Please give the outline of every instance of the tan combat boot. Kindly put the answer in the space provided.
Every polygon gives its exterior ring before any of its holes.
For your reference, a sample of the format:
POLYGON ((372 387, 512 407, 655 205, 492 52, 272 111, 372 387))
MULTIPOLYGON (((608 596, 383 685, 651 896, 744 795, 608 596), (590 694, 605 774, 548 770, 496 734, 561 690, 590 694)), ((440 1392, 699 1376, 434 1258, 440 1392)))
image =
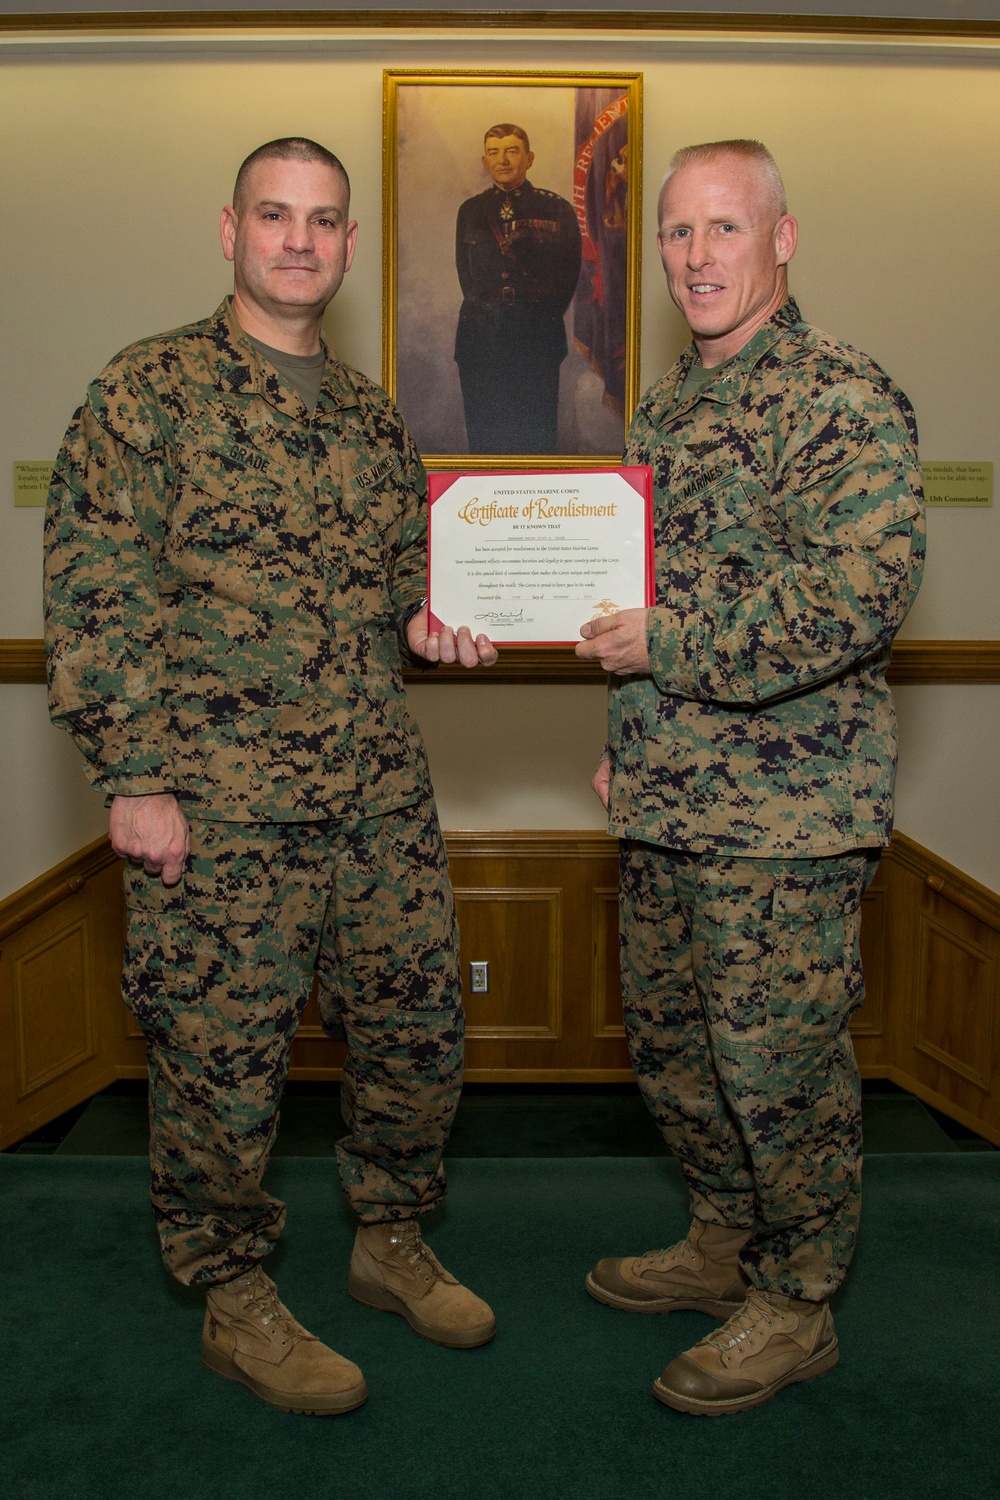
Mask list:
POLYGON ((682 1412, 712 1416, 741 1411, 764 1403, 789 1384, 813 1380, 837 1365, 840 1353, 828 1304, 752 1289, 744 1306, 719 1328, 670 1363, 654 1383, 654 1395, 663 1403, 682 1412))
POLYGON ((228 1379, 244 1384, 265 1402, 281 1410, 310 1415, 345 1413, 363 1404, 367 1398, 366 1382, 359 1368, 324 1345, 298 1323, 277 1297, 275 1285, 257 1265, 233 1280, 209 1287, 202 1339, 202 1360, 210 1370, 228 1379))
POLYGON ((725 1319, 743 1304, 750 1286, 740 1267, 739 1255, 750 1234, 746 1228, 729 1228, 693 1218, 688 1234, 682 1241, 665 1250, 648 1252, 639 1257, 603 1258, 586 1277, 585 1287, 594 1298, 616 1308, 645 1313, 665 1313, 692 1309, 725 1319))
POLYGON ((362 1225, 358 1230, 350 1266, 349 1290, 352 1298, 369 1307, 399 1313, 421 1337, 454 1348, 471 1348, 488 1342, 496 1332, 496 1321, 490 1308, 446 1271, 422 1239, 417 1219, 362 1225))

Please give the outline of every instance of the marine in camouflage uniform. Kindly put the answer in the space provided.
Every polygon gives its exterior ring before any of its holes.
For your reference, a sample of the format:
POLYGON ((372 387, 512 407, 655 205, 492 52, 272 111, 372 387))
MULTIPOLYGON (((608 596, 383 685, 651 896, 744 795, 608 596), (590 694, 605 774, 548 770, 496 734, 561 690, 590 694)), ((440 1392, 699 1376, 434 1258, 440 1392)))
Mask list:
MULTIPOLYGON (((753 1291, 799 1306, 827 1300, 844 1279, 857 1235, 861 1164, 860 1084, 847 1022, 864 997, 858 942, 860 901, 891 833, 897 734, 886 677, 892 640, 915 595, 922 571, 923 541, 915 420, 907 398, 872 360, 804 323, 794 301, 778 294, 774 311, 714 369, 699 366, 699 331, 672 371, 646 394, 631 423, 624 462, 653 466, 656 602, 644 620, 648 668, 610 679, 608 754, 610 831, 620 836, 622 978, 626 1031, 640 1089, 688 1183, 695 1231, 680 1259, 693 1264, 715 1232, 732 1264, 713 1291, 679 1303, 725 1314, 753 1291)), ((602 1262, 587 1285, 615 1306, 634 1306, 645 1277, 676 1278, 678 1257, 666 1261, 602 1262)), ((740 284, 724 249, 705 248, 722 216, 713 197, 705 241, 686 250, 687 290, 740 284)), ((674 1371, 655 1394, 684 1410, 729 1410, 723 1398, 687 1405, 674 1371)), ((694 163, 717 193, 716 156, 694 163)))
POLYGON ((128 871, 129 942, 124 994, 149 1039, 153 1097, 219 1092, 197 1133, 200 1172, 181 1160, 191 1117, 172 1107, 154 1111, 154 1198, 167 1262, 184 1281, 214 1280, 244 1268, 280 1227, 281 1211, 258 1186, 273 1136, 288 1052, 321 949, 344 950, 346 973, 330 963, 328 994, 351 997, 346 1026, 365 1028, 364 1004, 375 1006, 387 1050, 420 1018, 426 1107, 393 1091, 364 1105, 372 1136, 341 1146, 348 1193, 361 1215, 433 1206, 442 1192, 440 1158, 459 1093, 462 1030, 452 905, 423 748, 407 711, 400 674, 400 629, 426 588, 423 472, 399 416, 376 386, 329 357, 313 415, 242 334, 225 303, 212 318, 126 349, 92 385, 59 453, 49 512, 48 590, 51 694, 54 715, 84 749, 94 784, 109 794, 174 791, 193 826, 191 861, 182 886, 170 889, 140 868, 128 871), (194 1184, 211 1193, 222 1179, 234 1183, 229 1225, 219 1204, 186 1204, 194 1184), (413 1108, 427 1139, 413 1149, 413 1108))
MULTIPOLYGON (((383 391, 327 353, 313 409, 243 329, 228 298, 211 318, 129 347, 92 384, 58 455, 47 514, 46 599, 51 713, 83 750, 92 782, 115 802, 130 799, 173 794, 190 831, 181 882, 167 885, 158 860, 140 852, 125 871, 128 926, 123 992, 148 1041, 153 1204, 165 1263, 182 1283, 237 1286, 243 1301, 264 1308, 257 1333, 268 1338, 290 1318, 256 1268, 282 1231, 285 1207, 262 1187, 294 1034, 317 974, 325 1028, 348 1043, 341 1104, 350 1131, 337 1148, 343 1188, 363 1225, 389 1225, 427 1213, 445 1191, 441 1159, 460 1091, 463 1029, 453 900, 422 742, 406 708, 400 669, 414 619, 426 603, 426 477, 400 416, 383 391)), ((257 164, 275 198, 340 182, 309 142, 257 164)), ((308 1370, 279 1392, 253 1374, 224 1372, 293 1410, 339 1410, 364 1398, 360 1371, 349 1365, 348 1393, 310 1390, 308 1370)), ((323 266, 305 241, 329 233, 328 220, 289 228, 279 256, 289 265, 323 266)))

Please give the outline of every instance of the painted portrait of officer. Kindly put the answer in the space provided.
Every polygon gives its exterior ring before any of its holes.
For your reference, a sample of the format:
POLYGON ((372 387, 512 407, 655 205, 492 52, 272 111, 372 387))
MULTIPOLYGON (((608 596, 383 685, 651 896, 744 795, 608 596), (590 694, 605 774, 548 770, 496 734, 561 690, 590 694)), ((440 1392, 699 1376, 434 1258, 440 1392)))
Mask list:
POLYGON ((476 468, 515 458, 619 458, 628 415, 638 393, 638 183, 641 132, 639 86, 631 74, 620 78, 466 73, 418 75, 386 75, 386 161, 383 210, 386 242, 383 383, 402 411, 419 452, 433 465, 469 457, 476 468))
POLYGON ((574 209, 564 197, 533 184, 527 176, 535 160, 526 131, 516 123, 502 122, 489 127, 484 136, 482 164, 492 180, 488 188, 460 204, 456 226, 456 267, 463 298, 458 318, 455 346, 470 453, 541 454, 557 451, 560 368, 568 352, 564 316, 576 289, 581 267, 581 235, 574 209))

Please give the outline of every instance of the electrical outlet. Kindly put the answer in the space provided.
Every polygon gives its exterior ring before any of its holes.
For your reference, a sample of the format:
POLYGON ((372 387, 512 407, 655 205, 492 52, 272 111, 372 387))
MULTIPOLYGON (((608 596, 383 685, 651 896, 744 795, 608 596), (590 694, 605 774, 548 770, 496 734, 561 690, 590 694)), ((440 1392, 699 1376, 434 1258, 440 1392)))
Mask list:
POLYGON ((470 993, 486 993, 489 989, 489 965, 487 961, 472 961, 469 966, 470 970, 470 993))

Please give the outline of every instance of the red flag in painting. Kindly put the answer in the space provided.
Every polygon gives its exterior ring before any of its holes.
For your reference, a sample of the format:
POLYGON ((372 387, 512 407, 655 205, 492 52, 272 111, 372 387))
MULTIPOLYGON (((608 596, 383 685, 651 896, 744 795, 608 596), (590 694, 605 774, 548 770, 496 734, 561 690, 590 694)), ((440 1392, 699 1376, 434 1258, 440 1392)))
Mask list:
POLYGON ((576 94, 574 186, 573 201, 583 240, 583 265, 574 303, 574 347, 604 381, 606 403, 624 413, 625 371, 628 163, 628 98, 619 88, 578 88, 576 94))

